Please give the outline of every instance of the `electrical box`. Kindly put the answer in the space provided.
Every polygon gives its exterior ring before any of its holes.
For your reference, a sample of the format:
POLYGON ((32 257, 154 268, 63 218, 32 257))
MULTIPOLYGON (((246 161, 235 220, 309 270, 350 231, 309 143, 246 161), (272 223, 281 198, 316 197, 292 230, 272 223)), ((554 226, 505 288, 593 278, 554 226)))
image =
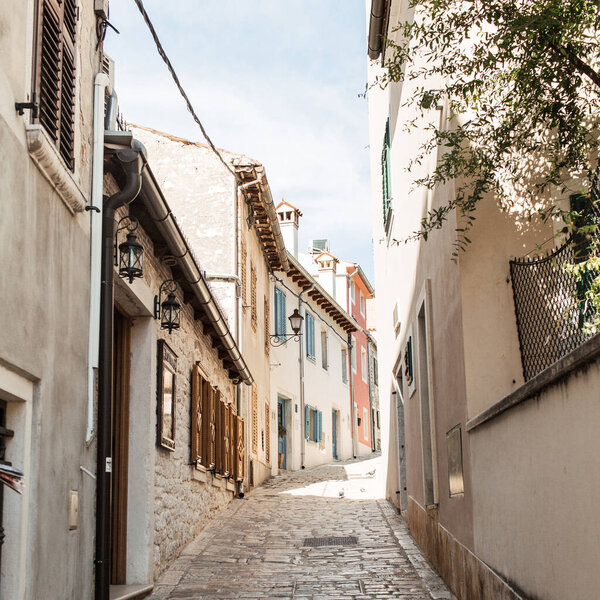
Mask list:
POLYGON ((100 18, 108 19, 109 4, 108 0, 94 0, 94 10, 97 16, 102 17, 100 18))

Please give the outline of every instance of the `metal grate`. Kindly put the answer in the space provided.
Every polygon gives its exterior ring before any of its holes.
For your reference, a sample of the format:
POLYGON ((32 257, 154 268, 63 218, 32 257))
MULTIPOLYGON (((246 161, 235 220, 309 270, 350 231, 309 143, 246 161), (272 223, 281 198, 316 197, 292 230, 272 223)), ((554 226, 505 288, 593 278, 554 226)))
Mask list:
POLYGON ((332 546, 339 545, 343 546, 356 545, 358 540, 356 536, 349 536, 345 537, 323 537, 305 538, 304 541, 303 546, 313 547, 332 546))
MULTIPOLYGON (((568 272, 567 267, 586 259, 589 253, 590 241, 574 234, 562 245, 541 258, 522 258, 509 261, 524 378, 527 381, 582 344, 593 335, 584 330, 584 325, 594 317, 594 309, 587 301, 586 294, 596 274, 591 272, 586 275, 583 280, 578 280, 568 272)), ((590 215, 597 224, 600 216, 597 205, 600 198, 600 166, 594 175, 589 201, 590 215)))

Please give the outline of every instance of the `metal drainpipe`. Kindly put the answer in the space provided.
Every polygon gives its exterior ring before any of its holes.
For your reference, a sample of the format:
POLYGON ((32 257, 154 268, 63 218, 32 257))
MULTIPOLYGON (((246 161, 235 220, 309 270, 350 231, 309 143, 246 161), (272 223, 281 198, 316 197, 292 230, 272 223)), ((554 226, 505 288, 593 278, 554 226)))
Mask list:
MULTIPOLYGON (((300 336, 299 345, 299 364, 300 384, 301 424, 301 468, 305 470, 305 451, 306 433, 305 429, 306 425, 305 408, 304 409, 305 401, 304 376, 304 354, 303 349, 302 336, 300 336)), ((301 315, 302 301, 302 295, 306 292, 313 290, 315 284, 311 284, 310 288, 301 291, 298 297, 298 310, 301 315)))
POLYGON ((351 410, 352 428, 352 442, 353 458, 356 458, 357 454, 357 430, 355 410, 353 377, 352 362, 352 355, 353 349, 352 334, 348 332, 348 340, 349 358, 350 366, 349 364, 350 382, 351 410))
POLYGON ((114 263, 114 239, 115 211, 120 207, 130 203, 136 198, 141 188, 142 182, 141 178, 142 162, 139 150, 127 149, 116 152, 116 157, 120 162, 126 176, 125 184, 122 189, 112 196, 104 199, 102 229, 102 257, 101 290, 99 374, 97 453, 97 482, 96 513, 95 600, 109 600, 111 535, 111 491, 112 469, 112 402, 114 291, 113 285, 114 263))

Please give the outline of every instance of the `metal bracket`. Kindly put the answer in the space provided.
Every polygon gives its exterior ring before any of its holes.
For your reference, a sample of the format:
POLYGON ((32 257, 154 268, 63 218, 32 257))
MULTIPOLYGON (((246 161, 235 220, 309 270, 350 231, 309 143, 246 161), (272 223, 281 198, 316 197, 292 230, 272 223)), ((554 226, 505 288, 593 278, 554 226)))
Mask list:
POLYGON ((94 211, 98 213, 102 212, 101 211, 99 207, 92 205, 86 205, 84 210, 87 211, 94 211))
POLYGON ((34 92, 32 95, 32 100, 28 102, 15 102, 15 109, 21 117, 22 115, 23 117, 25 109, 31 110, 31 116, 35 119, 38 115, 38 105, 36 101, 36 95, 34 92))

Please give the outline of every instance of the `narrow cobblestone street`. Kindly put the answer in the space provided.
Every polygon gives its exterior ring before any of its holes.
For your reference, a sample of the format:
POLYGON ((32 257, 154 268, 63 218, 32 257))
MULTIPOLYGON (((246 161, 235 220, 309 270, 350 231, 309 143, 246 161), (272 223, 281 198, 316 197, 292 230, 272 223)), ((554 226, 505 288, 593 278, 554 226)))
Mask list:
POLYGON ((250 599, 270 598, 319 599, 384 599, 399 598, 405 600, 454 599, 454 597, 424 558, 408 534, 406 527, 393 508, 380 497, 378 476, 383 466, 380 456, 366 460, 332 464, 276 477, 242 499, 237 499, 190 544, 181 556, 156 584, 151 600, 239 598, 250 599), (350 545, 305 546, 306 538, 349 537, 350 545))

